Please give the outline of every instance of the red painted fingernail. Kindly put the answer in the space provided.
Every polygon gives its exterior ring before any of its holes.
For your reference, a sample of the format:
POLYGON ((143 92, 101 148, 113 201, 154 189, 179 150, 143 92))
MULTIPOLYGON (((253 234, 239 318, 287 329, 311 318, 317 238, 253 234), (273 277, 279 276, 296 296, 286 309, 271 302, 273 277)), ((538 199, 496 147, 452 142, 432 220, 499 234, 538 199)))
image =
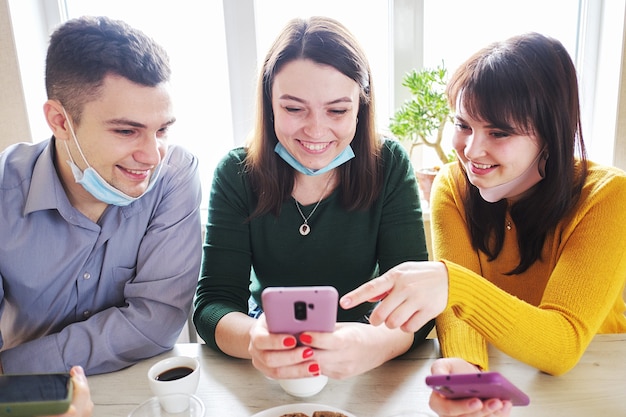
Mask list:
POLYGON ((319 373, 320 369, 318 364, 317 363, 313 363, 308 367, 308 371, 312 374, 319 373))
POLYGON ((308 334, 301 334, 299 337, 300 341, 305 344, 309 344, 312 343, 312 336, 308 334))
POLYGON ((302 356, 303 359, 310 358, 312 355, 313 357, 314 352, 312 348, 308 348, 303 351, 302 356))
POLYGON ((288 337, 284 339, 283 340, 283 345, 286 347, 292 347, 296 345, 296 341, 294 337, 288 337))

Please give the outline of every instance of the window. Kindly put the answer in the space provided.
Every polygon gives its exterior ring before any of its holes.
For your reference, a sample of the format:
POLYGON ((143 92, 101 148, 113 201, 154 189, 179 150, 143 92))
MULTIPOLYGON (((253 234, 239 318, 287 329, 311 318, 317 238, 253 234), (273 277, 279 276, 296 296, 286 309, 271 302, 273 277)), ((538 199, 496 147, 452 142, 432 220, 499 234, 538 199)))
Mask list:
MULTIPOLYGON (((448 71, 449 75, 472 54, 492 42, 502 40, 515 35, 527 32, 537 32, 554 37, 562 42, 574 59, 576 55, 578 3, 570 0, 526 0, 522 2, 516 1, 488 0, 461 1, 455 0, 425 0, 424 5, 424 15, 429 17, 424 19, 424 67, 434 68, 443 62, 448 71)), ((425 154, 424 158, 432 162, 435 155, 425 154)), ((446 136, 450 135, 454 127, 448 126, 446 136)), ((447 145, 446 151, 451 150, 451 145, 447 145)))
POLYGON ((591 159, 607 164, 612 164, 614 130, 617 104, 617 86, 620 82, 618 73, 621 66, 622 37, 624 20, 624 1, 552 0, 528 0, 524 1, 478 0, 470 2, 455 0, 425 0, 424 41, 424 65, 429 68, 443 62, 452 71, 472 53, 491 42, 529 31, 534 31, 556 38, 563 43, 576 65, 580 83, 582 120, 585 142, 591 159))
MULTIPOLYGON (((363 46, 371 64, 376 92, 379 129, 384 131, 390 118, 403 99, 402 74, 414 67, 433 67, 443 62, 451 72, 472 53, 490 42, 528 31, 537 31, 560 39, 576 60, 581 82, 585 136, 591 158, 607 164, 613 164, 612 154, 619 80, 621 64, 625 0, 527 0, 523 2, 512 0, 318 0, 303 1, 283 0, 132 0, 64 0, 66 18, 82 15, 105 15, 124 20, 152 36, 168 50, 172 60, 174 96, 178 121, 172 130, 171 140, 188 148, 200 158, 205 206, 214 166, 229 149, 242 143, 253 119, 257 58, 262 59, 274 38, 289 18, 297 16, 326 15, 338 19, 352 31, 363 46)), ((43 67, 47 34, 42 33, 36 46, 30 38, 34 32, 33 20, 44 26, 59 23, 59 10, 51 11, 55 2, 28 2, 9 0, 27 97, 34 101, 29 110, 35 140, 41 140, 49 133, 41 118, 41 96, 30 92, 42 90, 41 70, 27 72, 29 68, 43 67)), ((416 163, 425 165, 436 158, 426 151, 416 163)))
MULTIPOLYGON (((333 16, 350 28, 366 49, 376 79, 381 80, 376 85, 377 103, 387 103, 389 86, 382 85, 382 79, 388 81, 388 2, 377 0, 319 0, 308 2, 295 2, 288 0, 239 1, 225 4, 220 1, 187 0, 176 2, 176 8, 171 1, 137 0, 109 0, 105 1, 65 0, 68 18, 84 15, 104 15, 123 20, 147 33, 168 50, 172 64, 173 98, 178 119, 170 134, 171 142, 181 144, 196 154, 200 159, 204 198, 203 207, 207 202, 214 166, 229 149, 242 143, 245 135, 251 127, 254 95, 254 82, 250 82, 257 74, 258 64, 246 72, 234 72, 241 80, 229 80, 228 59, 227 45, 234 50, 249 49, 244 43, 249 39, 256 40, 257 56, 262 59, 274 38, 290 17, 318 14, 333 16), (237 14, 230 22, 237 30, 231 34, 241 39, 226 40, 225 7, 234 7, 233 12, 237 14), (255 13, 256 33, 245 33, 255 26, 242 24, 241 20, 248 11, 255 13), (231 105, 231 93, 240 88, 240 84, 251 86, 249 91, 243 91, 232 100, 245 101, 241 106, 231 105), (233 121, 231 109, 248 114, 236 114, 233 121), (362 24, 364 18, 370 23, 366 26, 362 24), (233 127, 240 128, 235 135, 233 127)), ((381 123, 387 123, 390 106, 381 113, 381 123)))
MULTIPOLYGON (((575 60, 578 52, 580 3, 569 0, 530 0, 524 1, 478 0, 470 2, 457 0, 392 1, 370 0, 327 0, 305 1, 279 0, 239 0, 232 2, 188 0, 178 3, 174 9, 169 1, 134 0, 131 8, 128 1, 116 0, 102 1, 66 0, 69 17, 85 14, 104 14, 125 20, 152 35, 170 51, 173 65, 173 78, 177 93, 175 97, 179 119, 173 137, 198 155, 202 164, 203 187, 207 196, 213 166, 230 147, 241 144, 253 121, 254 83, 259 65, 274 38, 290 18, 326 15, 337 19, 349 28, 364 47, 372 68, 377 102, 378 127, 387 132, 387 124, 400 102, 395 96, 403 93, 399 71, 394 72, 394 54, 409 54, 408 61, 417 66, 434 67, 443 62, 450 73, 472 53, 491 42, 524 32, 535 31, 555 37, 562 41, 575 60), (393 46, 393 31, 415 36, 420 48, 400 51, 393 46), (253 62, 246 62, 244 57, 229 66, 233 71, 229 72, 227 47, 256 56, 253 62), (229 33, 227 25, 236 28, 230 35, 239 39, 227 39, 223 32, 229 33), (226 7, 232 8, 233 17, 223 14, 226 7), (246 13, 253 16, 251 24, 243 19, 246 13), (241 65, 250 67, 246 72, 239 69, 241 65), (248 44, 256 42, 255 51, 248 44)), ((425 149, 416 154, 416 166, 437 164, 435 154, 425 149)), ((445 140, 449 143, 450 125, 445 140)))
POLYGON ((103 1, 65 0, 68 18, 84 15, 106 15, 112 18, 123 20, 140 29, 160 43, 169 52, 172 68, 172 94, 177 120, 170 132, 170 142, 184 146, 196 155, 200 162, 200 173, 203 184, 203 206, 206 205, 214 167, 225 154, 234 146, 232 124, 224 22, 221 1, 182 0, 177 2, 158 0, 109 0, 103 1))

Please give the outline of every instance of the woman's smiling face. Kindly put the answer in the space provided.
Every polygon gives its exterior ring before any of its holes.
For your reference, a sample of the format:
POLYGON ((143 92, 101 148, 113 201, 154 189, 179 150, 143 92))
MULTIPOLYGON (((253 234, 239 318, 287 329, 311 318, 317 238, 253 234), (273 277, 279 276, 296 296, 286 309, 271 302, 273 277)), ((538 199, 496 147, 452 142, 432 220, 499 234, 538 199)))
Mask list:
POLYGON ((516 132, 516 127, 505 129, 497 127, 486 121, 474 119, 466 113, 461 99, 457 103, 457 111, 454 122, 455 130, 452 139, 454 147, 471 183, 480 189, 490 188, 507 183, 523 175, 531 165, 535 163, 542 148, 540 140, 533 134, 516 132))
POLYGON ((307 59, 299 59, 287 63, 275 76, 272 87, 272 104, 274 119, 274 127, 277 138, 284 148, 305 167, 315 170, 325 167, 349 145, 355 136, 359 106, 360 89, 356 82, 331 66, 321 65, 307 59))

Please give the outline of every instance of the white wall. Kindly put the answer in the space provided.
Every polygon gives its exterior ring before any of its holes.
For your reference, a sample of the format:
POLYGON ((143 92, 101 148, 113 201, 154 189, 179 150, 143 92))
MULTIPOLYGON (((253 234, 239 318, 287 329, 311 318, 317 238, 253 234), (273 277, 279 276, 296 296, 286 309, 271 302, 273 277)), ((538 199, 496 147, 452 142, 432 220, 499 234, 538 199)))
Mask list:
POLYGON ((11 21, 8 0, 0 0, 0 91, 3 91, 0 95, 0 150, 4 149, 18 137, 23 137, 25 141, 30 141, 30 129, 26 111, 25 97, 22 89, 18 63, 16 58, 17 54, 11 21))
MULTIPOLYGON (((60 20, 58 13, 58 7, 55 0, 0 0, 8 8, 13 30, 14 41, 17 47, 12 56, 17 62, 20 72, 13 80, 14 88, 21 88, 26 99, 25 106, 30 130, 23 128, 11 135, 14 141, 31 141, 35 142, 43 140, 50 136, 50 131, 43 116, 43 104, 46 99, 44 75, 45 77, 45 58, 49 35, 60 20)), ((10 107, 10 103, 5 104, 4 99, 0 98, 1 112, 10 107)))

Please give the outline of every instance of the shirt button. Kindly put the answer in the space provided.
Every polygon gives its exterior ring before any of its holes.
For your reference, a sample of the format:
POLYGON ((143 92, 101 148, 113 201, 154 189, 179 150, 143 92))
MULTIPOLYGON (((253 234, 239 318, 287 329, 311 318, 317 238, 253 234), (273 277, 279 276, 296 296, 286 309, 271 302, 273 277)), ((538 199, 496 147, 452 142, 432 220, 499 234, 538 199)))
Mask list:
POLYGON ((90 273, 86 272, 85 272, 83 276, 84 279, 87 280, 91 278, 91 277, 90 273))
POLYGON ((87 318, 88 317, 90 316, 90 312, 91 311, 87 310, 83 312, 83 317, 87 318))

